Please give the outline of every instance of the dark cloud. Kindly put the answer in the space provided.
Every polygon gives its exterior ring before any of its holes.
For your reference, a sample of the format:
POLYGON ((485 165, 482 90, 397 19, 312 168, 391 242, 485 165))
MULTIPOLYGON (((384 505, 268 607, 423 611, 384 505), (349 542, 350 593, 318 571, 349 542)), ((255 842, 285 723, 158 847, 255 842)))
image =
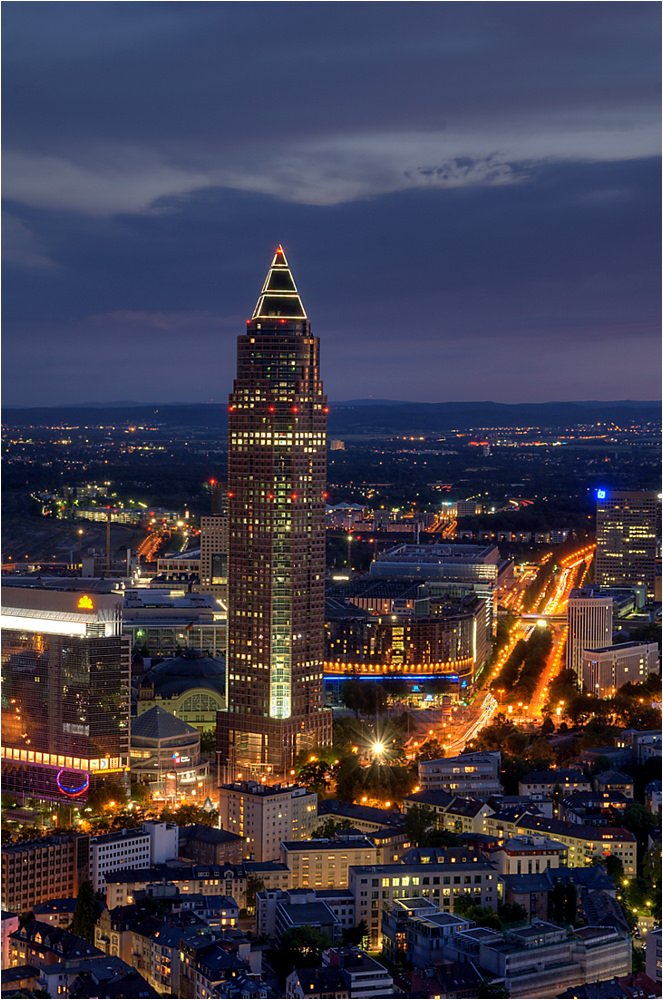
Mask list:
POLYGON ((651 398, 656 392, 660 285, 660 9, 650 3, 476 3, 468 4, 342 3, 128 3, 4 4, 4 403, 133 398, 148 390, 151 399, 219 399, 231 388, 236 336, 250 313, 276 241, 284 242, 322 348, 329 395, 435 399, 651 398))

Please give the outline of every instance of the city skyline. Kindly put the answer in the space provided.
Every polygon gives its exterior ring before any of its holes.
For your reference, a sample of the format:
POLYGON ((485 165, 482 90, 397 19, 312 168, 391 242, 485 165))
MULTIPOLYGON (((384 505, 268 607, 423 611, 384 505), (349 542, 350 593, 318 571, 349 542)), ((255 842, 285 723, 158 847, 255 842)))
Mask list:
POLYGON ((24 406, 133 400, 223 403, 231 386, 235 336, 252 295, 256 267, 283 242, 323 344, 322 368, 329 398, 530 401, 589 399, 655 399, 660 393, 660 10, 649 4, 520 4, 389 5, 135 4, 118 5, 10 5, 5 12, 5 215, 4 404, 24 406), (200 365, 213 352, 218 365, 200 365))

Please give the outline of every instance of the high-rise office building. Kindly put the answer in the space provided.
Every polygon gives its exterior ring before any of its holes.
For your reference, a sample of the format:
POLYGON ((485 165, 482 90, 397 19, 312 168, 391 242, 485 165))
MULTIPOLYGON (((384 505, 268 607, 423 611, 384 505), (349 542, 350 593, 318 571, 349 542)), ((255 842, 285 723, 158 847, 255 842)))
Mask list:
POLYGON ((566 659, 566 667, 575 671, 579 681, 582 681, 582 651, 602 648, 610 645, 612 641, 613 601, 610 596, 602 596, 598 588, 574 588, 570 593, 567 606, 567 615, 568 629, 566 659))
POLYGON ((200 569, 200 584, 196 589, 206 593, 210 593, 225 602, 227 595, 227 562, 228 540, 228 520, 226 515, 201 516, 200 540, 201 544, 200 569))
POLYGON ((237 376, 229 405, 228 526, 228 710, 217 715, 217 747, 223 766, 286 774, 299 750, 331 740, 331 713, 323 709, 326 441, 327 403, 319 373, 319 340, 311 335, 309 323, 281 246, 274 257, 246 333, 238 338, 237 376))
POLYGON ((2 587, 2 788, 24 799, 31 797, 74 804, 86 802, 88 789, 107 779, 129 781, 131 639, 122 634, 122 595, 25 587, 2 587))
POLYGON ((596 562, 596 580, 598 585, 604 587, 644 587, 647 600, 654 600, 654 590, 656 563, 656 542, 660 529, 660 499, 657 491, 631 491, 598 489, 597 494, 597 510, 596 521, 597 539, 596 562))

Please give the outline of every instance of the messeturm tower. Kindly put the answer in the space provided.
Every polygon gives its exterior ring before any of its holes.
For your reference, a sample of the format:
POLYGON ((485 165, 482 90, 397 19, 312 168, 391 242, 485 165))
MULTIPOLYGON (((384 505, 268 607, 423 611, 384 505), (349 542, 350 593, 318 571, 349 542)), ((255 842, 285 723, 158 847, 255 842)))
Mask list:
POLYGON ((237 373, 229 407, 228 520, 228 709, 217 714, 217 745, 221 765, 241 774, 288 775, 296 752, 331 740, 331 712, 323 710, 326 445, 327 403, 319 373, 319 339, 311 335, 309 323, 283 250, 279 245, 245 334, 238 338, 237 373))

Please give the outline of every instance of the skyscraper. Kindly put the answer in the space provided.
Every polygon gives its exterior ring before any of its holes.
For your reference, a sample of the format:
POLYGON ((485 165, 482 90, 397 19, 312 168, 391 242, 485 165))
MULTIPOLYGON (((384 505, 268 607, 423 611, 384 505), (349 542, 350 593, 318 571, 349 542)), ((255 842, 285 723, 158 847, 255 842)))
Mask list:
POLYGON ((299 750, 331 740, 331 713, 323 709, 326 438, 327 404, 319 374, 319 340, 311 335, 310 326, 283 250, 279 245, 245 334, 238 338, 237 376, 229 404, 228 528, 228 710, 218 714, 217 745, 222 765, 284 775, 299 750))
POLYGON ((657 491, 597 490, 597 522, 596 580, 600 587, 640 587, 645 589, 646 599, 653 602, 656 565, 656 542, 660 529, 660 499, 657 491))
POLYGON ((568 634, 566 652, 566 668, 575 671, 580 682, 582 679, 582 655, 584 650, 592 650, 609 646, 612 641, 613 603, 612 597, 603 595, 597 588, 588 587, 574 589, 570 592, 567 607, 568 634))

